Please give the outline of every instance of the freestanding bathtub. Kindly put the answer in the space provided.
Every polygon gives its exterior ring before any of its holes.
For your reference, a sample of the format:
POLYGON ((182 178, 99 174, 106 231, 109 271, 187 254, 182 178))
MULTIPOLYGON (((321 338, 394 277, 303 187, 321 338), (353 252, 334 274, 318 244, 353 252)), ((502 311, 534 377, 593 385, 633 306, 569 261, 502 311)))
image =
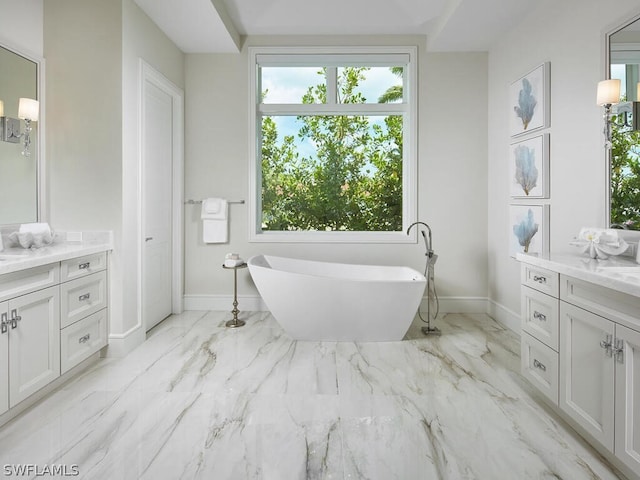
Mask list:
POLYGON ((360 265, 312 261, 273 256, 258 255, 248 259, 248 268, 257 288, 269 310, 288 335, 297 340, 328 341, 398 341, 404 337, 417 311, 426 286, 426 278, 420 273, 408 267, 360 265))

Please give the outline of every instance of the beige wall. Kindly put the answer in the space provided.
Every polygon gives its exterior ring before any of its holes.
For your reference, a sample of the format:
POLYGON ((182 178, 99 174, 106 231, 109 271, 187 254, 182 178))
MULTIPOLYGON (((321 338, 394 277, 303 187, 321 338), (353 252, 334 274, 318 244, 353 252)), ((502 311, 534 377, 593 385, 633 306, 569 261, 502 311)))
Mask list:
MULTIPOLYGON (((186 75, 185 198, 199 199, 212 196, 248 200, 248 149, 252 142, 248 137, 249 116, 248 45, 417 45, 419 50, 419 152, 418 219, 429 223, 433 230, 435 250, 440 256, 436 269, 439 294, 444 297, 486 298, 487 180, 486 174, 487 150, 487 55, 482 53, 430 54, 425 52, 424 37, 298 37, 291 39, 279 37, 249 37, 240 55, 187 54, 186 75)), ((225 253, 238 252, 245 258, 258 253, 266 253, 332 261, 409 265, 420 270, 424 268, 424 245, 289 244, 248 243, 248 205, 230 205, 230 242, 222 245, 204 244, 198 206, 187 206, 185 212, 185 292, 188 298, 206 298, 231 294, 232 276, 220 268, 225 253)), ((257 295, 246 271, 239 274, 240 295, 257 295)))
POLYGON ((602 129, 602 110, 595 105, 596 84, 604 77, 603 44, 604 32, 620 22, 633 9, 640 12, 637 0, 621 0, 612 4, 598 0, 566 0, 561 2, 546 0, 538 3, 536 8, 518 24, 489 52, 489 114, 488 213, 489 296, 494 303, 496 317, 513 320, 519 313, 519 264, 508 255, 508 207, 510 200, 507 156, 510 139, 508 131, 508 85, 534 67, 546 61, 551 62, 551 78, 550 179, 551 183, 550 214, 551 252, 572 251, 568 243, 582 226, 605 226, 605 164, 602 129))
POLYGON ((43 53, 43 0, 24 0, 17 2, 13 0, 0 0, 0 43, 8 42, 10 46, 18 48, 28 53, 42 57, 43 53))
POLYGON ((111 264, 110 315, 111 343, 115 345, 120 340, 134 346, 145 338, 140 322, 138 295, 138 220, 137 211, 138 185, 138 121, 139 57, 144 59, 181 87, 183 83, 183 55, 131 0, 57 0, 45 3, 44 18, 45 55, 47 59, 47 112, 48 116, 47 149, 49 176, 49 206, 51 223, 57 230, 113 230, 115 246, 111 264))

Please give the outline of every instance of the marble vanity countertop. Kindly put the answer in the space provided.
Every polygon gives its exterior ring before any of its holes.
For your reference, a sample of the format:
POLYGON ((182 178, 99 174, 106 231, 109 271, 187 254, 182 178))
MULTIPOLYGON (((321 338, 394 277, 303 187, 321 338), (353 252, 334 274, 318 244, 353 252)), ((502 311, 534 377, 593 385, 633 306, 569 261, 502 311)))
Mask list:
POLYGON ((91 232, 83 235, 83 241, 79 242, 56 241, 51 245, 36 249, 10 248, 6 248, 0 252, 0 275, 61 261, 76 257, 108 251, 113 249, 113 237, 111 232, 91 232))
POLYGON ((601 286, 635 296, 640 298, 640 265, 629 257, 611 257, 605 260, 594 259, 576 254, 565 253, 551 254, 544 256, 540 256, 518 253, 516 259, 522 262, 547 269, 601 286))

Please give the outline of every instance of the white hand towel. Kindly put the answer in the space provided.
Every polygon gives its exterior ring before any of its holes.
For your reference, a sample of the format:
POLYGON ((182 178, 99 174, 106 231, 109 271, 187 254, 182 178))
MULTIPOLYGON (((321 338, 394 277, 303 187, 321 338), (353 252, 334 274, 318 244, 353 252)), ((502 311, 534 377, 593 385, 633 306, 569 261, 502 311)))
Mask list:
POLYGON ((203 239, 204 243, 226 243, 228 236, 228 205, 226 199, 216 198, 209 198, 202 201, 202 205, 201 218, 203 222, 203 239))
POLYGON ((203 205, 202 211, 203 215, 212 215, 221 213, 222 209, 221 207, 225 200, 218 198, 209 198, 202 201, 202 207, 203 205))

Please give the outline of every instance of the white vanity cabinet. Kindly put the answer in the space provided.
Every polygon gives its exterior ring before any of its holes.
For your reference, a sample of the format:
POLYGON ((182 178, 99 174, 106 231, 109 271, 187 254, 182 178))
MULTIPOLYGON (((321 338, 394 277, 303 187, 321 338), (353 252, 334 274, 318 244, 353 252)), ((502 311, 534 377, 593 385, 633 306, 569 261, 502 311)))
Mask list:
POLYGON ((55 379, 60 375, 60 337, 59 288, 56 284, 59 277, 59 265, 53 264, 0 276, 0 300, 6 300, 1 303, 0 314, 0 362, 3 366, 0 376, 3 386, 0 413, 16 405, 55 379))
POLYGON ((61 262, 62 279, 68 281, 61 283, 61 366, 63 374, 79 363, 107 345, 108 320, 107 311, 107 284, 106 253, 102 253, 61 262))
POLYGON ((107 295, 107 252, 99 252, 0 274, 0 420, 4 423, 13 408, 107 345, 108 320, 107 295))
POLYGON ((564 411, 601 443, 613 452, 614 449, 614 394, 615 364, 610 349, 615 338, 615 325, 612 321, 562 301, 560 307, 561 326, 560 335, 561 340, 560 359, 560 408, 564 411), (603 348, 604 342, 609 345, 608 349, 603 348))
POLYGON ((640 470, 640 297, 619 291, 563 273, 562 265, 556 272, 551 261, 546 268, 522 262, 521 308, 522 334, 521 346, 522 374, 547 397, 559 410, 587 433, 639 478, 640 470))
POLYGON ((2 333, 0 335, 0 415, 7 411, 9 408, 9 372, 8 357, 9 353, 8 344, 8 335, 7 335, 9 326, 8 317, 8 302, 0 302, 0 328, 2 333))
POLYGON ((521 312, 522 326, 521 349, 521 373, 544 394, 554 405, 558 405, 558 338, 559 334, 558 323, 558 293, 559 275, 555 272, 544 269, 523 264, 522 273, 521 312))

